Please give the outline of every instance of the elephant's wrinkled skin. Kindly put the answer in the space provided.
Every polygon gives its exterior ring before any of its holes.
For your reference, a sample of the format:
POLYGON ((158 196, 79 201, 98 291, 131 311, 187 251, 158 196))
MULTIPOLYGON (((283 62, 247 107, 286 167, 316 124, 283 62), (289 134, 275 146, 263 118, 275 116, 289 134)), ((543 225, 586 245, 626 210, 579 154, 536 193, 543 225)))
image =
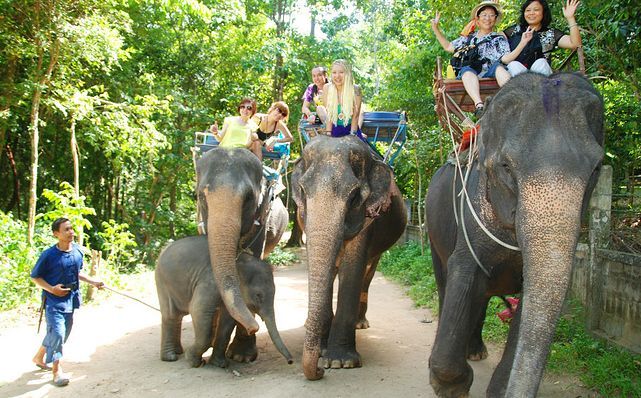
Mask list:
MULTIPOLYGON (((195 342, 187 351, 186 356, 191 366, 197 367, 203 363, 202 354, 213 345, 213 353, 210 362, 222 367, 227 365, 225 355, 240 361, 253 361, 257 355, 255 348, 255 335, 249 337, 253 340, 253 352, 246 352, 246 347, 241 348, 241 352, 236 352, 234 345, 227 349, 235 322, 222 303, 221 295, 215 284, 210 264, 207 238, 203 236, 195 236, 177 240, 166 247, 159 257, 155 273, 156 284, 162 317, 161 338, 161 360, 174 362, 183 351, 180 340, 182 317, 191 313, 195 334, 195 342)), ((291 363, 291 355, 285 346, 276 328, 274 312, 274 297, 275 289, 271 266, 265 262, 243 252, 236 262, 241 284, 240 286, 243 298, 252 312, 259 314, 267 326, 270 337, 281 354, 291 363)))
POLYGON ((303 355, 303 370, 307 379, 314 380, 322 378, 323 370, 317 366, 322 351, 324 367, 341 368, 361 367, 361 360, 355 344, 355 329, 369 327, 365 315, 367 304, 367 292, 381 254, 398 240, 404 230, 406 222, 406 210, 400 193, 394 181, 392 172, 388 166, 374 158, 367 145, 355 137, 331 138, 322 136, 314 139, 304 149, 301 161, 296 164, 292 178, 292 193, 298 207, 298 216, 307 236, 307 247, 309 274, 309 304, 303 355), (332 295, 333 281, 338 273, 339 278, 338 299, 335 316, 332 310, 332 295))
POLYGON ((258 331, 258 325, 250 311, 242 300, 238 275, 235 264, 236 257, 241 246, 249 246, 257 258, 263 258, 276 244, 284 231, 287 221, 287 211, 278 196, 271 202, 261 200, 262 165, 255 155, 245 149, 214 148, 204 154, 197 164, 199 209, 206 226, 211 263, 217 287, 229 312, 246 330, 250 335, 258 331), (264 208, 272 211, 260 211, 264 208))
POLYGON ((465 358, 482 358, 487 354, 480 335, 489 296, 522 292, 522 300, 510 330, 506 349, 487 390, 487 395, 493 397, 532 397, 536 395, 568 284, 580 227, 580 217, 596 181, 603 155, 603 105, 600 96, 587 80, 577 75, 561 74, 547 78, 534 74, 524 74, 513 79, 490 101, 481 123, 478 160, 473 163, 467 186, 472 205, 484 225, 503 242, 521 248, 518 252, 501 246, 481 230, 466 205, 461 216, 460 206, 461 178, 456 179, 456 191, 452 191, 455 166, 447 164, 437 171, 430 184, 426 201, 426 217, 440 302, 440 321, 430 360, 430 382, 440 397, 466 397, 474 375, 465 358), (487 277, 475 261, 465 240, 461 218, 464 222, 474 252, 491 276, 487 277))

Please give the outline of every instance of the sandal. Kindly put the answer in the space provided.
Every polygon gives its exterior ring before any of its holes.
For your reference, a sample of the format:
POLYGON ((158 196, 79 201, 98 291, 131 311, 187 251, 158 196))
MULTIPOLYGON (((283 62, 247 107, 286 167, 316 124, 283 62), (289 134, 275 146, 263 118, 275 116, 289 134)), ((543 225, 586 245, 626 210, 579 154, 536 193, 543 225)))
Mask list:
POLYGON ((53 369, 49 366, 43 363, 35 363, 36 366, 42 370, 47 371, 49 371, 53 369))
POLYGON ((484 104, 482 102, 478 102, 480 103, 475 104, 476 110, 475 108, 474 114, 478 121, 483 115, 485 110, 484 108, 484 104))
POLYGON ((67 375, 61 372, 58 372, 60 373, 54 375, 53 382, 54 385, 58 387, 62 387, 68 385, 69 383, 69 379, 67 375))

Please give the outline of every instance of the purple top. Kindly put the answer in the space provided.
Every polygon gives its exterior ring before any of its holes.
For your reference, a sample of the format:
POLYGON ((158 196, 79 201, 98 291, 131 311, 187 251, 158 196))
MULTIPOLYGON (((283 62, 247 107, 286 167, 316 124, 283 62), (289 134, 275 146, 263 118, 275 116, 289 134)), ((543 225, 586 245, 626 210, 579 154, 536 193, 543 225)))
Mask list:
POLYGON ((310 103, 314 103, 317 106, 322 105, 322 91, 321 91, 316 87, 314 83, 311 83, 307 88, 302 98, 305 102, 306 101, 310 103))

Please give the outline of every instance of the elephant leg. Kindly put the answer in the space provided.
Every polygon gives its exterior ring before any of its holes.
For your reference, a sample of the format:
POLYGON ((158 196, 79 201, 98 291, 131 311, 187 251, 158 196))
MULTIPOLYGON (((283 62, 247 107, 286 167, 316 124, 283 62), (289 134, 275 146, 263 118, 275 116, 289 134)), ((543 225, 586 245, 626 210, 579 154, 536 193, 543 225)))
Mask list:
POLYGON ((226 353, 231 337, 233 330, 236 325, 235 321, 223 305, 221 305, 217 317, 213 326, 214 334, 214 339, 212 344, 213 350, 212 355, 209 360, 209 364, 219 367, 224 368, 228 366, 228 361, 226 357, 226 353))
POLYGON ((515 356, 521 320, 521 305, 519 305, 511 322, 506 345, 501 360, 496 368, 486 391, 486 397, 504 397, 506 392, 511 370, 515 356))
POLYGON ((190 308, 195 337, 193 345, 189 347, 186 353, 186 357, 191 367, 199 367, 203 365, 204 361, 202 357, 203 353, 208 350, 211 345, 213 335, 212 326, 215 315, 216 308, 210 296, 212 294, 203 287, 197 287, 194 291, 194 296, 190 308))
POLYGON ((182 314, 176 314, 168 310, 168 314, 163 312, 161 323, 161 345, 160 356, 162 361, 176 361, 183 352, 183 348, 180 341, 181 338, 182 314))
POLYGON ((234 339, 227 349, 226 356, 231 359, 237 362, 246 363, 252 362, 256 360, 258 353, 256 345, 256 338, 255 334, 249 335, 246 329, 239 324, 237 324, 234 339))
POLYGON ((366 248, 364 243, 365 239, 354 239, 346 244, 345 251, 339 270, 339 283, 338 298, 335 317, 332 321, 329 336, 327 349, 323 357, 324 368, 353 368, 361 366, 360 354, 356 351, 355 342, 355 332, 360 302, 360 296, 365 273, 366 261, 365 256, 366 248))
POLYGON ((482 331, 486 315, 487 307, 489 302, 489 298, 483 297, 479 307, 478 313, 470 339, 468 344, 467 357, 469 360, 476 361, 485 360, 488 356, 488 352, 482 338, 482 331))
POLYGON ((358 319, 356 325, 356 329, 366 329, 370 327, 369 321, 367 320, 366 316, 368 301, 368 290, 377 268, 377 266, 381 256, 380 255, 371 259, 367 265, 363 282, 360 298, 360 302, 358 319))
POLYGON ((433 269, 438 292, 439 300, 439 318, 440 318, 444 300, 445 296, 446 280, 447 276, 446 261, 443 261, 434 248, 435 246, 430 239, 430 244, 432 248, 431 252, 432 264, 433 269))
POLYGON ((473 380, 473 370, 466 360, 469 339, 476 320, 477 311, 472 308, 473 301, 478 299, 474 287, 481 277, 481 271, 467 253, 467 248, 464 248, 465 254, 455 252, 448 261, 447 289, 446 287, 437 333, 429 362, 430 370, 430 383, 439 397, 456 397, 467 396, 473 380))

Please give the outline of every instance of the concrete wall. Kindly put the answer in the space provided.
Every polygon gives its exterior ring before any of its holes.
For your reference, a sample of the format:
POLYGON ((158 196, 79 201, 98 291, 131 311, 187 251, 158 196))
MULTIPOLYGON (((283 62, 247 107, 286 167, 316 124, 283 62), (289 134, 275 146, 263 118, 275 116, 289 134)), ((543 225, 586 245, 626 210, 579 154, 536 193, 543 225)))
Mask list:
POLYGON ((589 246, 584 244, 578 247, 573 271, 571 287, 571 294, 583 303, 596 320, 596 324, 591 331, 635 352, 641 353, 641 256, 633 254, 612 251, 604 249, 596 249, 595 266, 601 270, 603 275, 601 286, 590 287, 590 263, 589 246), (602 304, 598 308, 588 307, 587 299, 590 289, 601 296, 598 301, 602 304))

